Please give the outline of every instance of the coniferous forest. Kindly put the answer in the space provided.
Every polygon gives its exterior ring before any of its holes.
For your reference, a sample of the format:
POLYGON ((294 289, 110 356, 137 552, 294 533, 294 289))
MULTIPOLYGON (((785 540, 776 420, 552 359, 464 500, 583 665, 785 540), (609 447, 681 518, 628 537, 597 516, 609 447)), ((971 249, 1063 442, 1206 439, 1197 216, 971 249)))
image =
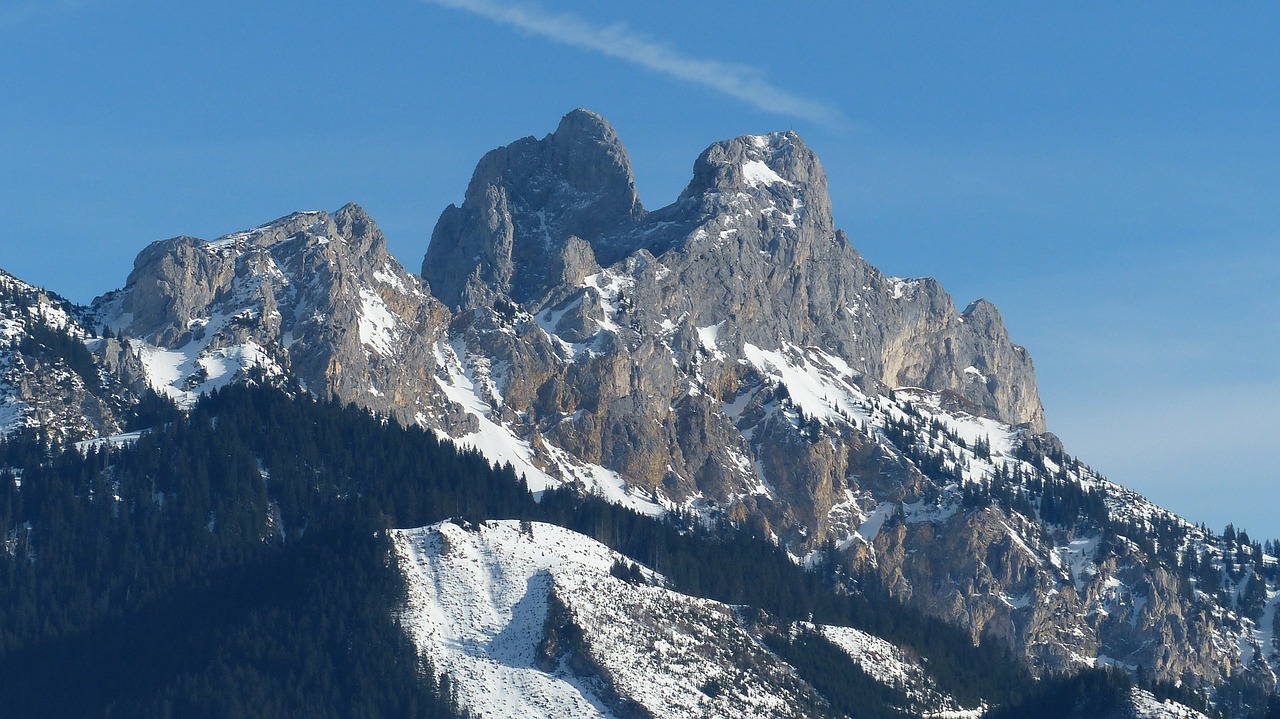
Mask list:
MULTIPOLYGON (((0 715, 184 717, 460 717, 451 689, 419 657, 395 620, 404 591, 382 529, 426 525, 443 519, 526 519, 550 522, 584 533, 667 576, 677 591, 753 607, 770 621, 806 620, 857 627, 886 638, 925 659, 940 689, 969 706, 1041 700, 1029 675, 994 641, 975 647, 965 633, 892 600, 865 578, 845 577, 834 564, 803 570, 776 546, 732 524, 713 526, 676 515, 659 521, 568 489, 545 492, 538 502, 509 467, 493 467, 480 455, 358 409, 256 386, 234 386, 207 396, 185 414, 154 398, 145 404, 151 428, 129 447, 53 447, 19 436, 0 444, 0 665, 0 715)), ((774 646, 843 714, 904 716, 905 697, 865 679, 817 636, 802 635, 774 646)))

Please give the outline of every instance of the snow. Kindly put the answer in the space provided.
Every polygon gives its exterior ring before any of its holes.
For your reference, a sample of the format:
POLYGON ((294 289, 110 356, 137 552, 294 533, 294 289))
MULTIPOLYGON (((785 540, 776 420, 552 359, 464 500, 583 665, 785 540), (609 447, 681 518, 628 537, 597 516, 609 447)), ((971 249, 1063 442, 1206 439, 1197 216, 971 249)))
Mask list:
MULTIPOLYGON (((557 349, 561 360, 572 364, 579 355, 584 353, 588 356, 594 356, 598 353, 593 347, 595 339, 577 343, 569 342, 559 336, 557 327, 563 316, 567 313, 576 309, 581 305, 583 298, 580 294, 560 309, 545 309, 533 318, 535 322, 557 349)), ((600 319, 592 318, 600 329, 617 332, 619 328, 608 316, 600 319)), ((607 295, 601 295, 601 305, 606 314, 612 314, 615 310, 607 295)))
POLYGON ((207 341, 194 340, 179 349, 164 349, 133 338, 131 343, 144 368, 148 383, 156 391, 172 399, 182 407, 189 408, 194 404, 199 395, 226 386, 242 376, 243 371, 252 368, 261 368, 269 375, 283 375, 283 370, 261 346, 251 340, 235 345, 209 350, 205 348, 207 341))
POLYGON ((412 294, 421 296, 423 293, 415 286, 409 286, 404 281, 390 264, 386 263, 380 268, 374 271, 372 275, 374 280, 383 284, 387 285, 401 294, 412 294))
POLYGON ((1016 440, 1016 432, 1009 426, 994 419, 972 415, 961 411, 941 409, 940 396, 936 393, 916 388, 899 388, 898 393, 911 401, 916 409, 926 420, 937 419, 952 433, 956 435, 970 447, 981 441, 989 442, 992 456, 1012 457, 1016 440))
POLYGON ((478 381, 474 368, 478 363, 487 367, 487 358, 471 357, 462 341, 448 342, 446 338, 440 338, 433 349, 437 365, 444 370, 444 376, 436 376, 436 381, 449 400, 458 404, 478 421, 479 429, 460 437, 450 439, 460 446, 472 448, 480 452, 492 463, 510 463, 518 476, 523 475, 531 491, 539 492, 562 485, 566 481, 580 481, 586 491, 639 512, 655 516, 666 511, 655 499, 638 493, 629 487, 617 473, 600 466, 580 460, 543 439, 546 456, 538 458, 530 442, 520 437, 506 425, 494 420, 492 408, 484 395, 494 392, 478 381))
POLYGON ((892 299, 897 300, 914 298, 915 290, 920 286, 921 282, 917 279, 906 279, 894 277, 885 278, 889 285, 892 299))
POLYGON ((74 443, 75 448, 82 454, 86 454, 90 451, 105 446, 115 448, 128 446, 134 444, 146 431, 140 430, 91 439, 74 443))
POLYGON ((618 301, 621 293, 635 286, 635 279, 628 275, 607 270, 585 277, 583 281, 583 286, 592 287, 600 291, 602 298, 602 302, 608 312, 615 312, 617 308, 611 305, 618 301))
POLYGON ((722 321, 721 322, 710 326, 697 328, 697 334, 702 347, 714 358, 718 360, 723 360, 728 356, 717 347, 718 334, 726 322, 722 321))
POLYGON ((0 404, 0 437, 7 435, 22 425, 30 409, 28 404, 20 401, 13 397, 5 397, 0 404))
POLYGON ((423 529, 391 532, 398 560, 408 584, 408 606, 402 619, 420 651, 431 658, 438 672, 449 675, 467 709, 476 716, 513 719, 535 716, 611 717, 600 697, 567 672, 547 673, 534 666, 549 607, 553 568, 559 571, 588 572, 613 579, 607 574, 614 558, 600 545, 595 546, 566 531, 544 525, 533 526, 533 535, 544 537, 545 544, 522 540, 518 525, 488 524, 475 534, 447 522, 423 529), (547 552, 546 545, 555 545, 556 553, 547 552))
POLYGON ((1040 558, 1039 554, 1029 547, 1021 535, 1012 527, 1008 523, 1001 522, 1002 526, 1006 529, 1014 545, 1018 547, 1034 561, 1038 562, 1040 558))
POLYGON ((743 179, 748 186, 755 187, 762 185, 771 185, 778 183, 785 185, 791 184, 779 175, 763 161, 757 160, 748 160, 742 164, 743 179))
POLYGON ((1205 714, 1171 700, 1160 701, 1147 691, 1135 688, 1130 695, 1134 705, 1136 719, 1207 719, 1205 714))
POLYGON ((801 624, 800 626, 815 629, 834 645, 849 656, 856 664, 874 680, 888 687, 903 690, 912 701, 932 707, 943 707, 943 711, 926 714, 933 717, 981 717, 982 709, 964 709, 954 699, 940 692, 919 662, 909 658, 904 651, 883 639, 856 629, 838 626, 801 624))
POLYGON ((645 715, 681 719, 699 717, 797 717, 809 691, 746 632, 732 607, 663 589, 661 577, 642 568, 647 585, 630 585, 610 575, 611 566, 623 557, 587 537, 553 525, 492 520, 466 529, 449 521, 419 529, 390 531, 398 565, 406 580, 408 601, 400 619, 417 647, 456 686, 462 707, 480 717, 511 718, 614 717, 603 697, 611 694, 639 705, 645 715), (542 649, 549 619, 584 630, 549 658, 542 649), (722 688, 715 696, 697 690, 713 680, 722 688), (592 676, 582 677, 572 667, 595 666, 592 676), (567 649, 584 661, 574 662, 562 654, 567 649))
POLYGON ((358 319, 358 330, 361 343, 372 348, 377 353, 384 356, 392 355, 400 337, 397 328, 398 320, 388 307, 382 297, 369 288, 361 287, 359 291, 361 309, 358 319))
POLYGON ((194 372, 194 358, 181 351, 164 349, 135 341, 134 346, 138 347, 138 356, 143 366, 148 382, 153 389, 181 403, 185 394, 175 386, 183 379, 183 367, 190 367, 194 372))
POLYGON ((1099 540, 1097 536, 1072 540, 1067 546, 1057 547, 1055 551, 1061 562, 1065 562, 1071 573, 1077 592, 1082 592, 1089 578, 1097 572, 1093 560, 1099 540))
POLYGON ((960 498, 953 493, 944 493, 937 501, 932 503, 922 499, 916 502, 902 505, 904 510, 907 523, 911 524, 925 522, 939 523, 944 522, 956 514, 961 506, 960 498))
POLYGON ((462 406, 466 412, 476 418, 479 424, 479 430, 452 440, 459 445, 476 449, 493 463, 510 463, 518 476, 523 475, 532 491, 540 491, 557 486, 561 483, 553 479, 533 463, 533 450, 528 442, 515 436, 511 431, 489 419, 490 406, 480 398, 478 389, 464 368, 454 348, 440 339, 434 349, 437 364, 446 370, 447 377, 436 376, 436 381, 449 400, 462 406))
POLYGON ((872 512, 868 514, 855 531, 854 535, 840 545, 840 549, 846 549, 855 539, 859 539, 868 544, 872 544, 879 533, 884 523, 893 513, 899 505, 888 502, 881 502, 872 512))
POLYGON ((918 666, 908 661, 902 651, 890 643, 880 638, 857 629, 835 626, 822 625, 817 628, 825 637, 852 658, 866 672, 875 680, 888 686, 905 684, 912 674, 922 672, 918 666))
POLYGON ((757 391, 747 390, 740 393, 729 402, 722 404, 722 412, 735 426, 748 405, 757 395, 757 391))
POLYGON ((596 289, 599 293, 600 303, 604 316, 600 318, 593 318, 602 330, 618 332, 620 328, 613 321, 613 316, 619 312, 625 291, 634 287, 635 279, 628 275, 606 270, 586 277, 583 282, 584 286, 596 289))
POLYGON ((228 385, 245 369, 259 367, 266 369, 270 374, 280 374, 284 371, 277 366, 266 350, 255 342, 250 340, 241 344, 224 347, 205 353, 196 360, 197 364, 205 370, 207 379, 200 385, 200 392, 208 392, 228 385))
POLYGON ((658 502, 631 489, 618 473, 598 465, 581 461, 549 442, 543 443, 551 457, 562 473, 581 483, 587 493, 601 497, 613 503, 621 505, 643 514, 656 517, 664 514, 664 509, 658 502))
POLYGON ((252 231, 237 233, 224 236, 216 240, 208 241, 204 244, 205 250, 216 254, 228 250, 232 249, 238 244, 250 238, 255 233, 252 231))
MULTIPOLYGON (((1275 623, 1280 602, 1280 591, 1268 591, 1267 598, 1260 620, 1252 631, 1252 637, 1264 657, 1271 655, 1276 650, 1275 641, 1275 623)), ((1274 666, 1271 672, 1275 673, 1274 666)))
POLYGON ((807 416, 830 424, 840 415, 867 417, 860 399, 865 396, 844 378, 836 376, 849 368, 843 361, 819 351, 801 352, 796 346, 785 343, 780 350, 764 350, 750 343, 743 343, 743 353, 748 362, 765 375, 786 386, 792 402, 807 416))

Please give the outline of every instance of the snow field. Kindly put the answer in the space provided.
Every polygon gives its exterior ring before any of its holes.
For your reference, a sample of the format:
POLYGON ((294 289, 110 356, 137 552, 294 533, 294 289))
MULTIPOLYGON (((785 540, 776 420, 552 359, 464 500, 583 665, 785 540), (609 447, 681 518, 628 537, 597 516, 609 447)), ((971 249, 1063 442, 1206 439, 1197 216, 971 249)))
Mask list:
MULTIPOLYGON (((654 716, 678 718, 795 717, 811 691, 743 629, 733 608, 713 601, 688 597, 657 586, 627 584, 609 574, 615 561, 623 558, 596 541, 554 525, 498 520, 465 529, 449 521, 418 529, 391 532, 399 565, 407 580, 409 601, 401 619, 421 652, 454 682, 467 709, 481 717, 614 717, 607 696, 639 704, 654 716), (539 657, 549 615, 555 605, 562 608, 556 619, 580 628, 576 646, 560 647, 569 656, 539 657)), ((662 578, 644 569, 648 582, 659 583, 662 578)))

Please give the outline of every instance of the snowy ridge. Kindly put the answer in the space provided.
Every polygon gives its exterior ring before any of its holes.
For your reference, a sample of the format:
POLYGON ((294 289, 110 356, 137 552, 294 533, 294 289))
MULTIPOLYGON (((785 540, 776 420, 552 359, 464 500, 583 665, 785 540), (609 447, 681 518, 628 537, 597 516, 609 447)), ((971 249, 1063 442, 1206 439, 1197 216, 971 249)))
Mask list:
POLYGON ((829 641, 847 654, 866 673, 881 684, 904 692, 917 710, 927 711, 929 716, 970 717, 982 716, 982 709, 964 709, 952 698, 939 691, 921 664, 909 658, 903 650, 880 638, 853 628, 824 625, 817 626, 805 624, 805 628, 817 630, 829 641))
MULTIPOLYGON (((550 524, 491 521, 463 527, 451 522, 391 533, 399 566, 408 586, 408 602, 401 619, 421 652, 456 686, 463 706, 479 717, 631 717, 637 708, 651 716, 683 718, 808 716, 822 701, 786 664, 765 650, 734 608, 717 602, 685 596, 661 587, 663 578, 642 568, 643 583, 631 584, 611 575, 611 567, 627 558, 580 534, 550 524)), ((906 662, 901 651, 869 635, 838 627, 823 627, 824 632, 864 649, 854 658, 886 682, 900 673, 906 686, 930 686, 922 670, 906 662)), ((946 702, 932 705, 938 711, 959 710, 946 702)), ((922 692, 920 706, 931 706, 922 692)))
POLYGON ((103 342, 87 330, 83 321, 84 311, 56 295, 23 282, 0 270, 0 438, 19 430, 40 432, 50 439, 78 439, 118 431, 112 408, 127 402, 125 393, 89 354, 103 342), (53 349, 68 342, 79 347, 53 349))
POLYGON ((1159 700, 1149 692, 1139 689, 1134 689, 1131 693, 1131 699, 1133 703, 1135 719, 1209 719, 1206 715, 1179 703, 1169 700, 1159 700))

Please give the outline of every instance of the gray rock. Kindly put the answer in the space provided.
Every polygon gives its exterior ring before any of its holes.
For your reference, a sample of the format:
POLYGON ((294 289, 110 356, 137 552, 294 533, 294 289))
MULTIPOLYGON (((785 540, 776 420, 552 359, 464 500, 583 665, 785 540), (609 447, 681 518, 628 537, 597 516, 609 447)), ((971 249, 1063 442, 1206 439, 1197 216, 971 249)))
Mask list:
POLYGON ((430 380, 436 369, 433 344, 448 321, 447 311, 425 291, 422 281, 402 269, 386 250, 385 238, 370 217, 357 205, 347 205, 331 216, 322 212, 296 214, 211 242, 185 237, 154 243, 139 255, 125 288, 97 299, 93 307, 100 321, 154 346, 179 351, 185 357, 179 367, 187 380, 159 383, 158 389, 181 401, 192 401, 197 393, 227 382, 263 373, 268 381, 296 384, 323 396, 335 396, 412 423, 421 415, 432 425, 467 423, 430 380))
POLYGON ((562 119, 557 130, 540 141, 530 137, 486 154, 475 170, 461 207, 451 205, 443 213, 433 233, 421 273, 437 296, 451 308, 468 309, 488 304, 494 297, 508 297, 522 304, 541 296, 562 280, 563 267, 555 267, 570 236, 584 239, 606 263, 613 261, 623 250, 610 246, 602 239, 645 214, 636 195, 629 159, 611 126, 596 114, 576 109, 562 119))

